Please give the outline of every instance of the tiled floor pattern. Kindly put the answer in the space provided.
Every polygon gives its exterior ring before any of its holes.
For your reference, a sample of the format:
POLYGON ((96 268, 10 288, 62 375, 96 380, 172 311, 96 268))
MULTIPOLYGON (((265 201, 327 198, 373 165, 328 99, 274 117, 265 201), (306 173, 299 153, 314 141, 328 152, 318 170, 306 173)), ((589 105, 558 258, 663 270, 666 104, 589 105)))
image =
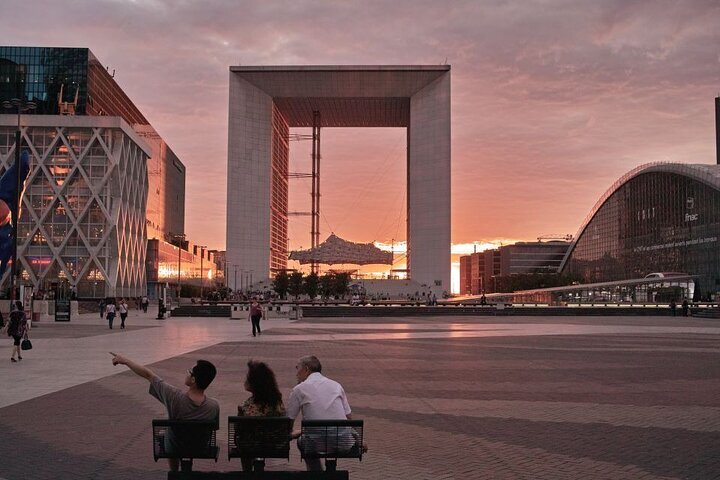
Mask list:
MULTIPOLYGON (((236 405, 248 397, 242 386, 247 358, 264 359, 275 369, 284 395, 293 387, 296 358, 313 352, 324 362, 324 373, 344 384, 356 417, 365 419, 370 451, 361 462, 339 462, 352 473, 350 479, 540 479, 609 479, 720 478, 720 324, 708 320, 615 318, 606 325, 581 319, 533 318, 503 323, 499 317, 422 320, 337 319, 323 322, 268 321, 266 336, 249 337, 247 322, 198 319, 160 321, 137 317, 132 330, 107 332, 90 317, 75 321, 71 337, 61 326, 40 326, 34 333, 36 346, 21 364, 0 363, 0 374, 5 381, 0 396, 0 477, 8 479, 163 479, 166 465, 151 460, 150 419, 163 417, 163 407, 147 394, 147 383, 121 367, 111 367, 107 350, 119 350, 150 364, 161 375, 177 385, 196 358, 206 358, 217 364, 220 374, 208 393, 220 400, 223 418, 235 413, 236 405)), ((220 431, 222 450, 220 462, 197 461, 196 469, 239 469, 239 462, 226 462, 226 427, 220 431)), ((294 449, 289 463, 271 460, 269 469, 303 468, 294 449)))

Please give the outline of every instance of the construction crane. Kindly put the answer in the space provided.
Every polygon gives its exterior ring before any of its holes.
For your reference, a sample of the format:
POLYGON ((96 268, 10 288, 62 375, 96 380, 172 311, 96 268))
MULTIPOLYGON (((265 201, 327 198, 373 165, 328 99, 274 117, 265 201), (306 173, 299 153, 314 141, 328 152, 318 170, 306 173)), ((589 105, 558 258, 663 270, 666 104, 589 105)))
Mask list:
POLYGON ((572 241, 574 235, 568 234, 548 234, 537 237, 538 242, 547 241, 568 241, 566 242, 572 241))

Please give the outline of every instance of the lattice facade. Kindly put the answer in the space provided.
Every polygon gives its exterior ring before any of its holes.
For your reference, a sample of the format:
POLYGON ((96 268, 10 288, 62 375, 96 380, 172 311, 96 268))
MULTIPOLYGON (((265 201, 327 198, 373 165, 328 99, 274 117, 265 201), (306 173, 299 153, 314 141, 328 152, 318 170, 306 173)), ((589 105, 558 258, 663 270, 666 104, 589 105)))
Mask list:
MULTIPOLYGON (((27 180, 18 232, 18 252, 23 283, 33 285, 36 290, 49 290, 53 283, 66 280, 81 297, 122 296, 138 296, 146 293, 145 266, 147 242, 145 214, 148 190, 147 161, 151 149, 120 117, 84 117, 31 115, 22 117, 23 147, 29 149, 31 156, 31 171, 27 180)), ((14 161, 15 151, 14 138, 16 115, 0 115, 0 167, 3 171, 14 161)), ((9 285, 9 270, 2 279, 3 289, 9 285)))

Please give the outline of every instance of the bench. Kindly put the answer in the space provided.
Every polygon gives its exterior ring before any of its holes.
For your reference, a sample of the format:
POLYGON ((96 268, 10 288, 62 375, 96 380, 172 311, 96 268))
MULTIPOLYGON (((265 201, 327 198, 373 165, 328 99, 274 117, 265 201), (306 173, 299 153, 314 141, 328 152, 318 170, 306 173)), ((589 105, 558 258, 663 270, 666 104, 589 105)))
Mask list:
POLYGON ((219 449, 217 445, 216 432, 219 426, 217 421, 169 420, 160 420, 156 419, 152 421, 153 435, 153 455, 156 462, 161 458, 176 458, 180 460, 182 472, 192 472, 193 459, 213 459, 217 462, 219 455, 219 449))
POLYGON ((320 458, 325 459, 326 471, 336 471, 338 458, 356 458, 362 461, 363 447, 363 420, 302 420, 301 437, 299 441, 301 456, 304 461, 309 458, 320 458))
POLYGON ((291 432, 293 421, 286 417, 242 417, 230 416, 228 420, 228 458, 252 458, 254 471, 202 472, 192 471, 192 458, 218 458, 218 449, 216 442, 216 422, 201 422, 153 420, 153 445, 155 460, 159 458, 178 458, 178 449, 168 452, 165 446, 167 436, 189 435, 188 442, 179 451, 182 456, 182 467, 180 472, 168 472, 167 480, 349 480, 349 471, 337 471, 337 458, 355 458, 362 460, 363 420, 326 420, 302 422, 301 458, 325 459, 327 471, 265 471, 265 458, 289 458, 291 432), (196 434, 201 440, 195 439, 196 434))
POLYGON ((257 472, 264 471, 266 458, 284 458, 289 460, 290 452, 290 436, 293 424, 293 420, 287 417, 263 417, 241 416, 229 416, 228 421, 228 459, 236 458, 252 460, 252 470, 257 472))

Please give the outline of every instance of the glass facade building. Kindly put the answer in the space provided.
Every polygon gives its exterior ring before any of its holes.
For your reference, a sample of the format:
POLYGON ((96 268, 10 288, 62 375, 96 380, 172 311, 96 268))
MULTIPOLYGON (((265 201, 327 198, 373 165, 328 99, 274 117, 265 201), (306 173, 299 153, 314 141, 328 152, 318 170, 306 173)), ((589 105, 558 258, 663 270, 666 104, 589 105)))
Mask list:
MULTIPOLYGON (((30 255, 24 275, 39 289, 47 288, 49 281, 67 278, 81 296, 102 296, 124 291, 123 275, 137 276, 134 264, 131 273, 124 267, 118 269, 119 284, 114 283, 113 268, 105 266, 91 269, 96 274, 90 284, 81 283, 88 249, 93 249, 113 227, 124 232, 118 239, 117 250, 109 252, 123 263, 138 253, 132 250, 141 243, 140 261, 144 267, 147 238, 168 240, 184 231, 185 166, 115 81, 114 77, 87 48, 68 48, 0 46, 0 102, 16 98, 35 102, 38 108, 30 115, 22 114, 23 148, 31 148, 34 169, 28 182, 27 198, 38 218, 21 217, 20 234, 35 237, 34 224, 40 222, 43 226, 38 241, 47 241, 52 254, 30 255), (134 209, 142 204, 142 229, 127 217, 103 203, 106 198, 116 203, 117 183, 126 180, 104 178, 116 165, 120 175, 132 179, 142 171, 143 179, 137 177, 137 188, 144 188, 141 202, 134 197, 128 199, 134 209), (103 126, 108 117, 120 118, 133 134, 131 139, 140 150, 148 149, 143 166, 126 170, 116 150, 123 142, 108 142, 104 137, 115 135, 103 126), (75 236, 83 230, 82 242, 88 243, 74 247, 73 238, 64 242, 65 234, 75 236), (78 123, 67 118, 98 118, 78 123)), ((14 151, 14 134, 17 117, 12 111, 0 111, 0 139, 1 160, 3 169, 12 161, 10 150, 14 151)), ((145 281, 145 268, 140 268, 143 285, 145 281)))
POLYGON ((600 199, 585 220, 563 262, 562 272, 581 276, 584 283, 590 283, 642 278, 653 273, 674 272, 692 275, 695 279, 695 299, 708 299, 720 290, 720 250, 718 242, 720 235, 720 165, 659 164, 642 165, 620 178, 600 199))

